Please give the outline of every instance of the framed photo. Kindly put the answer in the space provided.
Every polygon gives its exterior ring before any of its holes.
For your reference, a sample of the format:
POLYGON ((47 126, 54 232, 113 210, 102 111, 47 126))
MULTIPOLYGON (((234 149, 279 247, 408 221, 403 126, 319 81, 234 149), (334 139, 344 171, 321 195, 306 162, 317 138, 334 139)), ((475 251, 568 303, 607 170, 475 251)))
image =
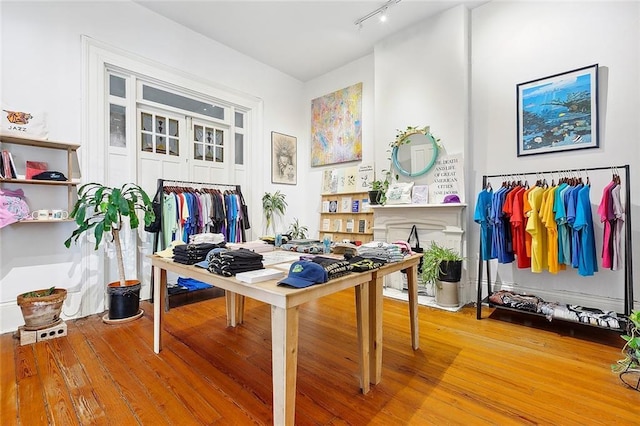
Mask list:
POLYGON ((517 120, 518 156, 532 155, 598 147, 598 105, 597 101, 598 85, 598 65, 597 64, 523 83, 517 85, 517 120))
POLYGON ((297 185, 297 138, 276 132, 271 132, 272 160, 272 183, 297 185))

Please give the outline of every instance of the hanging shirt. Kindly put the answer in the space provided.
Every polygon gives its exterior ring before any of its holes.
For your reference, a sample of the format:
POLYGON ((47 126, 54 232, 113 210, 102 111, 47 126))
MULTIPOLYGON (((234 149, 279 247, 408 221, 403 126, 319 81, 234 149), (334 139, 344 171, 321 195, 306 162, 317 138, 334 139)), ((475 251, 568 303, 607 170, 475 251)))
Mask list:
POLYGON ((609 215, 609 211, 613 212, 612 206, 611 193, 612 188, 617 184, 612 180, 603 190, 601 200, 597 210, 601 223, 603 223, 603 241, 601 254, 602 260, 602 268, 611 268, 612 264, 612 231, 611 222, 608 217, 609 215))
POLYGON ((481 260, 487 260, 495 258, 491 256, 492 227, 490 222, 491 210, 491 205, 493 193, 491 189, 484 189, 478 194, 474 216, 474 221, 480 225, 481 229, 480 237, 481 239, 481 260))
POLYGON ((622 250, 622 244, 624 233, 624 224, 625 212, 622 205, 620 191, 621 193, 621 185, 616 185, 611 192, 613 209, 615 217, 612 229, 613 237, 613 243, 612 270, 617 270, 623 267, 622 250))
POLYGON ((574 224, 574 231, 578 231, 579 237, 580 249, 578 273, 583 276, 591 276, 598 271, 593 222, 591 212, 590 195, 590 187, 587 184, 578 191, 577 198, 576 216, 574 224))
POLYGON ((564 182, 558 186, 555 191, 553 210, 557 228, 558 238, 558 264, 570 265, 571 263, 570 245, 569 234, 569 228, 567 222, 567 215, 564 200, 564 193, 570 186, 564 182))
POLYGON ((546 229, 547 235, 547 259, 548 269, 550 273, 557 274, 558 271, 564 269, 564 265, 560 265, 558 259, 558 235, 557 226, 553 209, 555 202, 555 195, 557 187, 554 186, 547 189, 544 194, 543 199, 543 203, 540 214, 541 216, 541 221, 546 229))
POLYGON ((545 192, 543 188, 535 186, 529 193, 528 199, 531 210, 527 221, 526 230, 531 236, 531 272, 539 273, 548 268, 547 263, 547 235, 540 219, 539 213, 542 203, 543 196, 545 192))
POLYGON ((523 196, 526 190, 523 186, 516 189, 513 199, 513 203, 511 219, 510 218, 513 228, 513 240, 514 254, 516 255, 517 265, 518 268, 531 268, 531 259, 526 250, 526 234, 528 235, 525 228, 526 225, 524 213, 523 196))
POLYGON ((176 234, 178 227, 177 203, 175 194, 171 193, 169 194, 163 194, 162 229, 164 248, 170 247, 171 242, 175 240, 176 234))

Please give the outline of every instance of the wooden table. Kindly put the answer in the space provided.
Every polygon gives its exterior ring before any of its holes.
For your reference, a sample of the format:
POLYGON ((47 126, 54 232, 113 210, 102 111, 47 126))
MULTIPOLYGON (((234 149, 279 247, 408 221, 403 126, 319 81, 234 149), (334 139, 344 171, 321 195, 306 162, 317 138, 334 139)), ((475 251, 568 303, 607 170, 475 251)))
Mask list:
POLYGON ((165 300, 167 271, 171 271, 181 276, 195 279, 215 286, 225 290, 228 313, 234 324, 238 321, 235 316, 241 311, 242 304, 234 307, 234 302, 246 296, 271 305, 272 354, 273 410, 273 421, 275 425, 293 425, 295 421, 295 406, 298 342, 299 305, 348 288, 355 288, 357 328, 360 368, 360 386, 363 393, 368 393, 370 386, 370 351, 369 337, 371 333, 369 325, 369 305, 371 301, 369 291, 373 278, 373 272, 353 273, 331 280, 324 284, 318 284, 302 289, 296 289, 277 285, 277 279, 250 284, 241 282, 232 277, 225 277, 211 273, 202 268, 173 262, 172 260, 153 255, 150 257, 154 272, 154 352, 160 353, 162 346, 162 317, 165 312, 165 300))
POLYGON ((369 311, 370 335, 369 340, 370 348, 369 353, 371 370, 370 375, 371 383, 376 384, 380 382, 382 369, 383 325, 382 317, 383 313, 383 291, 384 277, 391 273, 406 270, 408 286, 408 298, 412 349, 417 350, 419 346, 418 309, 418 285, 417 272, 418 266, 422 259, 422 254, 415 254, 399 262, 389 263, 373 271, 369 291, 369 311))
MULTIPOLYGON (((419 349, 418 302, 418 283, 417 274, 418 266, 422 259, 422 254, 415 254, 404 259, 400 262, 389 263, 371 272, 371 279, 368 292, 369 298, 368 310, 369 314, 369 360, 371 385, 381 382, 382 364, 383 332, 383 291, 384 277, 392 273, 400 271, 407 271, 409 315, 411 332, 411 343, 414 350, 419 349)), ((244 296, 235 297, 231 294, 226 293, 227 299, 227 320, 229 325, 233 326, 243 322, 244 296)))

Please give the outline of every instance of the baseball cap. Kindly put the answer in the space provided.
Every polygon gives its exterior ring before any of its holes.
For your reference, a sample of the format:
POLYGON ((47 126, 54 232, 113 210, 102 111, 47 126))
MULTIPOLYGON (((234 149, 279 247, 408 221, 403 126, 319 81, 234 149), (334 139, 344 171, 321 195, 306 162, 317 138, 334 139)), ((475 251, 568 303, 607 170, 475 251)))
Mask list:
POLYGON ((443 203, 460 203, 460 199, 458 195, 454 194, 450 194, 444 197, 443 203))
POLYGON ((316 263, 309 261, 297 261, 291 265, 288 276, 277 283, 280 285, 285 285, 297 288, 305 288, 317 283, 324 283, 328 281, 328 273, 323 267, 316 263))

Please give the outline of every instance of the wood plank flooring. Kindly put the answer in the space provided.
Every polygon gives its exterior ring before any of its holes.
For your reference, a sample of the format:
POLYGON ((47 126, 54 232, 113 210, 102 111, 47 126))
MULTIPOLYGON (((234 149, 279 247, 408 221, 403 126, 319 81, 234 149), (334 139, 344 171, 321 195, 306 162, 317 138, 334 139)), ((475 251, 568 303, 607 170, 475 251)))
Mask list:
MULTIPOLYGON (((296 409, 296 423, 300 425, 537 425, 638 425, 640 421, 640 393, 626 387, 609 368, 619 357, 623 341, 618 333, 566 323, 547 323, 545 319, 483 308, 483 320, 475 320, 475 307, 466 307, 456 314, 420 306, 420 350, 411 350, 407 302, 384 299, 383 380, 366 395, 360 394, 354 299, 351 289, 300 307, 300 335, 296 409)), ((0 368, 1 386, 0 425, 269 425, 272 421, 270 309, 266 305, 247 299, 244 325, 227 329, 223 297, 172 308, 165 316, 163 350, 159 356, 153 353, 153 304, 141 302, 145 315, 137 321, 116 325, 103 324, 100 314, 68 322, 68 336, 21 347, 11 332, 0 336, 0 368)))

